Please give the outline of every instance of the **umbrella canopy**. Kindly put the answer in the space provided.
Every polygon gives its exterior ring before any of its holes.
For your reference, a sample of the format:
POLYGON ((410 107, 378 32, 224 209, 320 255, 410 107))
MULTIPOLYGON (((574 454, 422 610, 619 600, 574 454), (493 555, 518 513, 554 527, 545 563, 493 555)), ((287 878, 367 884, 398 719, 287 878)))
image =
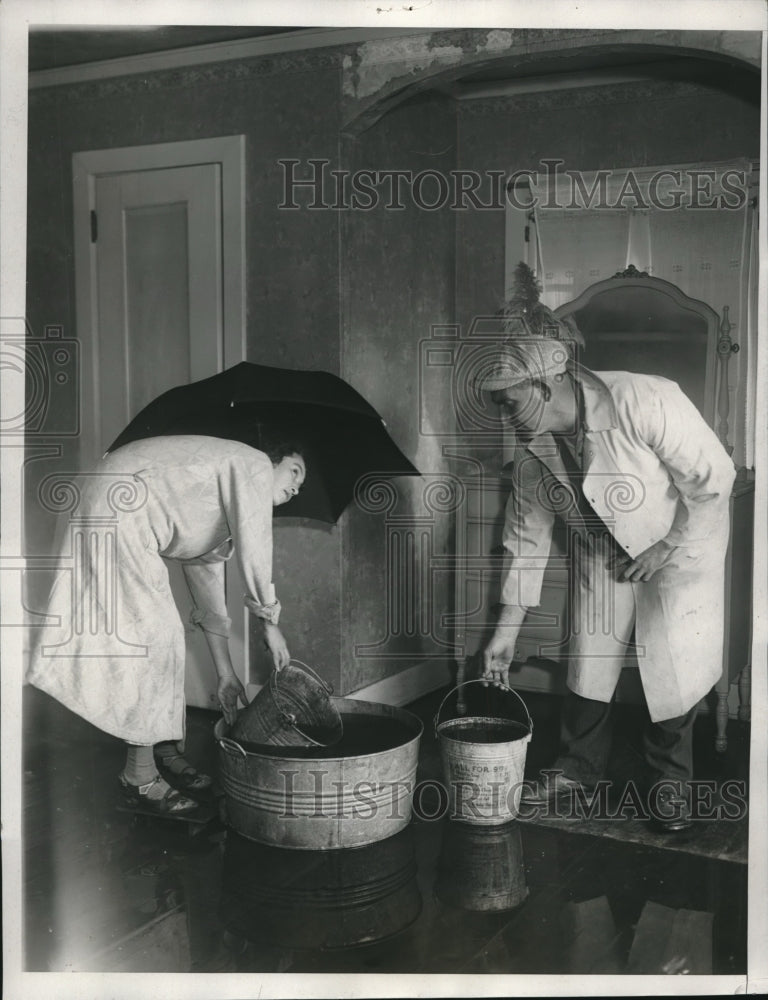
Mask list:
POLYGON ((300 442, 304 447, 308 468, 307 481, 298 496, 275 509, 275 516, 307 517, 334 523, 351 500, 357 480, 364 474, 375 473, 385 477, 420 474, 391 438, 380 416, 361 394, 342 379, 327 372, 291 370, 243 362, 212 377, 169 390, 148 404, 128 425, 109 448, 111 452, 135 440, 164 435, 196 434, 233 439, 259 449, 266 438, 300 442))

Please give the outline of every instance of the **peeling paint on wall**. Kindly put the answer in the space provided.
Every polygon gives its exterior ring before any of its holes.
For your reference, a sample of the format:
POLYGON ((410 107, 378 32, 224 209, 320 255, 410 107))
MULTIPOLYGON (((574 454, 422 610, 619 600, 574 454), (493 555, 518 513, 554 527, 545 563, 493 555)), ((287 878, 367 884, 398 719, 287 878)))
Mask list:
POLYGON ((344 97, 354 97, 356 92, 354 82, 352 75, 353 67, 353 61, 351 56, 345 55, 342 61, 342 92, 344 97))
POLYGON ((416 72, 420 72, 435 66, 448 66, 460 63, 465 53, 459 45, 432 45, 432 35, 418 35, 391 39, 370 41, 358 46, 354 57, 345 56, 343 62, 343 92, 345 96, 361 99, 376 93, 394 79, 416 72))
POLYGON ((513 43, 514 36, 512 31, 495 29, 488 32, 487 38, 484 44, 480 44, 476 46, 476 53, 492 53, 502 51, 511 47, 513 43))
POLYGON ((487 29, 448 29, 405 34, 392 38, 371 40, 358 46, 347 48, 342 58, 342 103, 343 127, 352 134, 368 128, 403 96, 428 88, 431 79, 442 75, 455 76, 457 67, 468 73, 473 66, 491 66, 496 58, 507 59, 513 54, 531 63, 535 57, 592 56, 595 52, 612 51, 618 58, 623 48, 629 57, 633 46, 651 47, 705 57, 708 53, 742 60, 759 68, 762 42, 759 32, 658 29, 654 30, 566 29, 532 28, 487 29))

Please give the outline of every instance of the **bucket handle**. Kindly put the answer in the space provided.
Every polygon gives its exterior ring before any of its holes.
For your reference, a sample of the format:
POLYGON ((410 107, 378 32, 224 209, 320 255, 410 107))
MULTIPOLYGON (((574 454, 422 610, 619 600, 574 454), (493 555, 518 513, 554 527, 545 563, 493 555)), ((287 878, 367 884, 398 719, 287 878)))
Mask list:
MULTIPOLYGON (((288 664, 295 664, 302 668, 321 685, 329 696, 333 694, 333 687, 321 677, 310 667, 302 661, 295 658, 291 658, 288 664)), ((283 721, 288 725, 293 727, 297 727, 297 719, 295 714, 284 711, 281 707, 276 697, 275 702, 278 711, 283 721)), ((269 680, 271 690, 274 696, 278 694, 278 679, 279 670, 274 670, 271 674, 269 680)))
MULTIPOLYGON (((456 685, 446 694, 442 701, 434 718, 434 722, 435 736, 438 737, 438 726, 440 722, 440 714, 447 700, 453 693, 466 685, 480 683, 488 686, 489 682, 482 679, 476 678, 456 685)), ((505 685, 500 687, 500 689, 514 695, 522 704, 525 711, 530 732, 533 733, 533 723, 527 707, 524 701, 518 693, 510 687, 505 685)))
POLYGON ((240 744, 228 737, 219 737, 219 745, 227 752, 231 754, 240 754, 247 760, 247 754, 244 748, 240 744))

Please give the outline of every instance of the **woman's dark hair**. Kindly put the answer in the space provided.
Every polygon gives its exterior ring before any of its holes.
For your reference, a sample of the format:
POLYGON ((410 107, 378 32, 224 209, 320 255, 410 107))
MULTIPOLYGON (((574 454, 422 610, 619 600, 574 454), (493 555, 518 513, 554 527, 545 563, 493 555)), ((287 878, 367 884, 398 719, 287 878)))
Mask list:
POLYGON ((284 457, 294 454, 300 455, 304 459, 305 464, 309 464, 308 449, 306 442, 293 430, 287 428, 283 429, 260 425, 258 431, 258 443, 257 447, 269 457, 273 464, 279 463, 284 457))

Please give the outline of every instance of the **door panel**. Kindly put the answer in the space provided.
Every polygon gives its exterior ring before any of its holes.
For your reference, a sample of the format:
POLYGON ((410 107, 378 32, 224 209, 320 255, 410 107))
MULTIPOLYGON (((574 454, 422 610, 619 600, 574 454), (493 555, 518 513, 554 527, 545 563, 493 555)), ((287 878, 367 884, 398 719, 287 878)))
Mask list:
MULTIPOLYGON (((97 421, 100 453, 104 452, 122 429, 146 403, 173 386, 211 376, 223 367, 221 204, 221 176, 217 163, 195 166, 121 173, 97 177, 95 182, 98 321, 97 421)), ((186 628, 186 697, 189 705, 208 707, 215 701, 216 675, 203 633, 187 623, 192 602, 180 566, 168 561, 171 587, 186 628)), ((231 613, 235 632, 242 618, 242 604, 238 613, 231 613)), ((235 656, 235 668, 242 671, 243 658, 235 656)), ((234 646, 242 649, 242 638, 236 636, 234 646)))
POLYGON ((128 356, 126 370, 128 412, 134 414, 168 387, 168 378, 173 377, 176 384, 190 380, 189 306, 188 244, 187 203, 132 208, 125 212, 126 316, 128 356))
POLYGON ((109 392, 101 392, 100 445, 103 453, 140 406, 161 392, 183 382, 205 378, 221 370, 223 360, 220 177, 218 164, 110 175, 97 178, 96 189, 99 325, 99 369, 108 374, 109 392))

